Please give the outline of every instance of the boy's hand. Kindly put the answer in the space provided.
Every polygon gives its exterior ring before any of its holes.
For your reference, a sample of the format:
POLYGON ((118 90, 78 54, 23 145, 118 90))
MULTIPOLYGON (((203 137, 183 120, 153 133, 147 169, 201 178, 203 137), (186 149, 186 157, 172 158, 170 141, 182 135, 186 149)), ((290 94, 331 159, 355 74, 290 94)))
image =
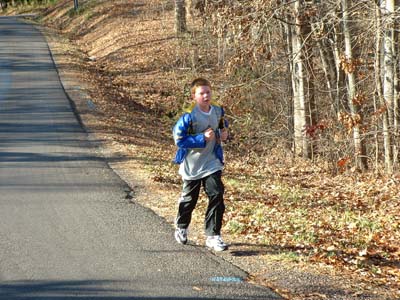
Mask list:
POLYGON ((221 141, 225 142, 226 140, 227 142, 228 137, 229 133, 228 135, 228 130, 225 128, 224 128, 220 130, 220 135, 221 141))
POLYGON ((215 134, 213 129, 211 128, 209 128, 205 130, 204 132, 205 140, 208 141, 206 142, 211 141, 215 139, 215 134))

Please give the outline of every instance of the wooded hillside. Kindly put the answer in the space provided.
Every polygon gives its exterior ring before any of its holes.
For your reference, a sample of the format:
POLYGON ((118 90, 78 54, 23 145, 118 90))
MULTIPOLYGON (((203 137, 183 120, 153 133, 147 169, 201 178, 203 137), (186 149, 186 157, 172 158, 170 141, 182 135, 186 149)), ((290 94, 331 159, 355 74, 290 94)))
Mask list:
POLYGON ((219 1, 195 0, 188 2, 189 16, 201 22, 201 27, 188 26, 187 33, 191 42, 193 55, 187 65, 198 70, 209 67, 218 67, 226 73, 221 100, 231 113, 235 123, 249 125, 252 130, 243 132, 240 141, 252 150, 274 148, 278 145, 295 156, 299 155, 313 160, 322 159, 330 164, 330 170, 335 173, 353 168, 361 171, 370 170, 391 173, 399 170, 398 154, 399 142, 398 134, 399 130, 399 42, 398 38, 399 10, 399 1, 352 1, 348 0, 334 1, 276 1, 254 0, 245 1, 223 0, 219 1))

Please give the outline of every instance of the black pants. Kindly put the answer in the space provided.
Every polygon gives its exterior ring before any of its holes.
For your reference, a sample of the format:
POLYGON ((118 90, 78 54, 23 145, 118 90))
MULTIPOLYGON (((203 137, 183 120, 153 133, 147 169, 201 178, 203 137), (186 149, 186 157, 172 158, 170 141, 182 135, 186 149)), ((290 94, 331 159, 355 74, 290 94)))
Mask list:
POLYGON ((205 232, 207 236, 220 235, 225 207, 223 200, 224 188, 221 178, 222 171, 218 171, 204 178, 196 180, 184 180, 181 198, 179 199, 178 216, 177 214, 176 224, 178 228, 188 228, 191 221, 192 212, 196 206, 199 196, 201 185, 203 187, 208 197, 209 201, 205 217, 205 232))

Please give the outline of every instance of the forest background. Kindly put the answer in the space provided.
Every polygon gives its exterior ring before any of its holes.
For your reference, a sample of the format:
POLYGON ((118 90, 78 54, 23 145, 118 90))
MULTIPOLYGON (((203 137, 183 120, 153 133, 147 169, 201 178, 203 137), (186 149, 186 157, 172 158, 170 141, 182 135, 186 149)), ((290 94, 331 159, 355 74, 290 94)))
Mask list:
MULTIPOLYGON (((275 253, 274 259, 300 263, 329 265, 336 271, 359 277, 369 283, 396 292, 400 287, 400 221, 399 106, 400 48, 399 39, 400 3, 394 0, 379 1, 363 0, 294 1, 284 0, 169 0, 129 1, 79 0, 79 8, 74 7, 74 1, 38 0, 1 0, 4 12, 12 13, 24 9, 39 11, 42 24, 55 28, 68 37, 68 43, 75 44, 73 55, 86 63, 82 71, 90 82, 98 88, 91 98, 110 140, 136 157, 150 173, 153 181, 178 194, 181 183, 176 168, 171 162, 175 149, 171 136, 171 127, 190 100, 188 84, 198 75, 211 79, 215 99, 225 108, 230 125, 230 141, 225 144, 226 158, 225 180, 227 209, 224 228, 229 240, 246 245, 263 246, 262 254, 275 253)), ((172 223, 176 200, 172 196, 169 203, 152 203, 172 223)), ((201 224, 200 214, 195 217, 195 224, 201 224)))

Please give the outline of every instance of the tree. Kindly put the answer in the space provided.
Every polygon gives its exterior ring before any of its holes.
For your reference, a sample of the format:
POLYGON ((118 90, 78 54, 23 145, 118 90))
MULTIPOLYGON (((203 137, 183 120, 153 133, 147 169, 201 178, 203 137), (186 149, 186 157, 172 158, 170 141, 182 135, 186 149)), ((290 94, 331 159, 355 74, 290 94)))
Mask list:
POLYGON ((346 73, 347 81, 347 92, 348 106, 350 110, 352 125, 355 159, 357 167, 364 171, 367 167, 367 160, 365 144, 361 137, 360 126, 362 123, 362 117, 359 105, 356 100, 356 83, 355 72, 356 60, 353 56, 352 35, 350 25, 349 2, 352 0, 341 0, 343 30, 345 47, 345 57, 343 57, 343 67, 346 73))
POLYGON ((290 31, 292 47, 292 66, 291 70, 292 76, 292 82, 294 117, 294 141, 296 154, 300 154, 304 157, 311 158, 312 153, 310 141, 306 133, 307 127, 313 124, 314 97, 311 67, 312 65, 312 52, 310 48, 311 32, 310 24, 304 12, 306 6, 303 0, 299 0, 294 2, 293 6, 294 10, 294 30, 290 31))
MULTIPOLYGON (((395 29, 396 20, 395 19, 395 0, 387 0, 381 5, 384 11, 385 22, 384 31, 384 49, 383 60, 384 64, 383 69, 383 97, 386 104, 389 127, 392 128, 392 135, 396 135, 398 131, 398 93, 396 87, 397 77, 396 66, 397 48, 396 46, 397 40, 395 29)), ((392 166, 388 163, 396 163, 397 159, 397 148, 394 143, 390 148, 389 145, 385 145, 385 159, 387 156, 391 158, 386 165, 388 172, 392 172, 392 166)), ((389 143, 394 140, 388 135, 389 143)))
POLYGON ((175 0, 175 30, 178 35, 186 32, 187 30, 186 17, 186 1, 184 0, 175 0))
POLYGON ((7 7, 7 2, 5 0, 1 0, 0 3, 0 8, 2 9, 6 9, 7 7))
MULTIPOLYGON (((385 72, 382 69, 381 61, 382 55, 382 33, 383 29, 381 7, 382 4, 380 0, 378 0, 375 10, 376 35, 375 68, 375 81, 378 100, 380 112, 382 119, 383 146, 384 152, 384 159, 385 169, 387 173, 391 173, 393 170, 393 164, 391 146, 391 138, 388 114, 388 106, 385 99, 383 95, 383 87, 381 78, 381 74, 385 72)), ((376 151, 377 157, 379 153, 379 142, 376 151)))

